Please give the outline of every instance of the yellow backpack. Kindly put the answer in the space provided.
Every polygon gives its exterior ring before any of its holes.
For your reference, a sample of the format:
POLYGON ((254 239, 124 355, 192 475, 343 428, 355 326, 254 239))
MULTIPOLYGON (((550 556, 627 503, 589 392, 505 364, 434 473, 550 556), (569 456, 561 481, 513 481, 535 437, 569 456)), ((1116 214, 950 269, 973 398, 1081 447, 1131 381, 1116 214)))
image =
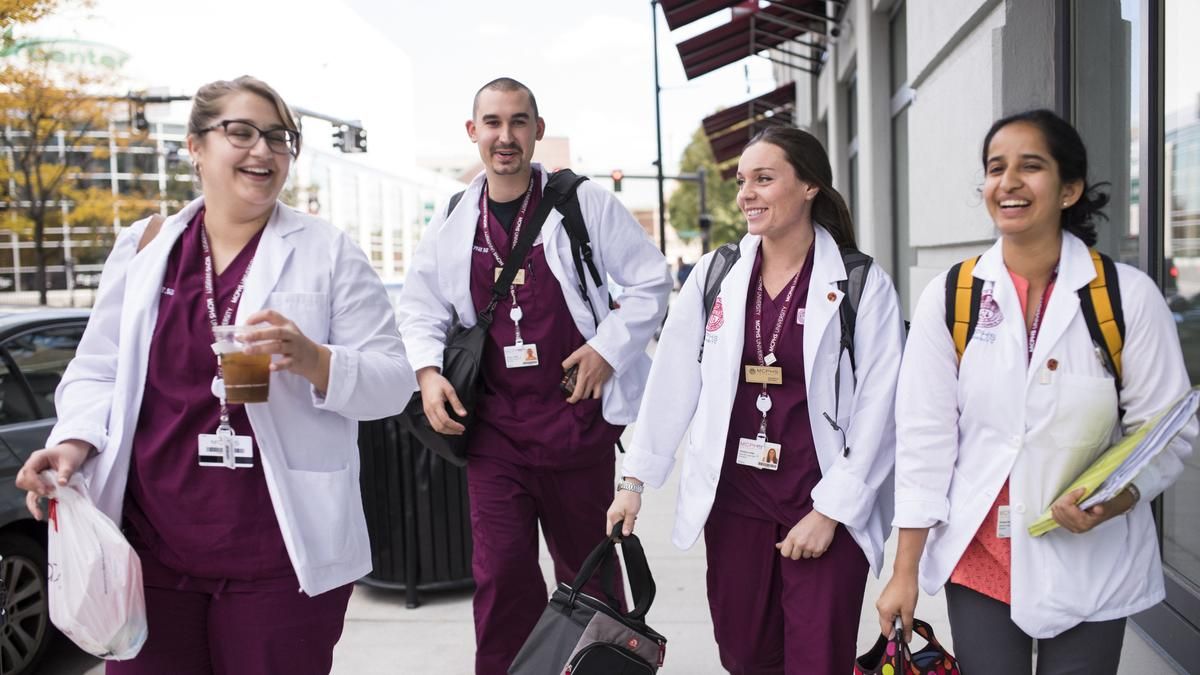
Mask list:
MULTIPOLYGON (((1115 381, 1116 387, 1120 392, 1122 375, 1122 353, 1125 336, 1125 325, 1121 302, 1118 276, 1113 259, 1090 248, 1096 276, 1089 285, 1078 290, 1081 308, 1090 334, 1115 381)), ((953 339, 959 363, 976 327, 978 320, 984 281, 972 275, 980 255, 956 264, 950 268, 946 282, 946 323, 953 339)))

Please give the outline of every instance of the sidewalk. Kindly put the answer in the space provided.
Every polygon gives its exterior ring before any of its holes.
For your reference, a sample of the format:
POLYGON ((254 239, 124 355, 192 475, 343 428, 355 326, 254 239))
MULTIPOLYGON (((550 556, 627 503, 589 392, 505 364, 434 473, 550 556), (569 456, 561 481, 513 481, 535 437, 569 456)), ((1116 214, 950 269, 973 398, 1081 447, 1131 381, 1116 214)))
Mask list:
MULTIPOLYGON (((422 594, 422 606, 414 610, 405 609, 404 593, 377 590, 360 584, 354 589, 342 638, 335 651, 333 675, 470 675, 473 671, 474 635, 470 592, 422 594)), ((706 598, 704 540, 685 552, 677 550, 670 542, 679 470, 675 471, 666 487, 647 493, 637 531, 650 561, 658 592, 648 623, 669 639, 663 673, 686 675, 719 675, 725 671, 720 668, 706 598)), ((1119 675, 1165 675, 1175 672, 1131 627, 1127 631, 1119 675)), ((94 660, 82 655, 65 641, 42 670, 49 675, 103 675, 103 668, 94 660)), ((859 653, 866 652, 878 637, 878 625, 873 604, 887 578, 870 578, 866 590, 859 635, 859 653)), ((921 597, 917 615, 931 624, 943 644, 953 652, 944 599, 939 595, 921 597)), ((884 569, 890 571, 895 540, 891 538, 884 569)), ((541 560, 544 574, 552 568, 543 543, 541 560)), ((547 576, 547 590, 554 582, 547 576)), ((602 523, 596 523, 597 532, 602 531, 602 523)))

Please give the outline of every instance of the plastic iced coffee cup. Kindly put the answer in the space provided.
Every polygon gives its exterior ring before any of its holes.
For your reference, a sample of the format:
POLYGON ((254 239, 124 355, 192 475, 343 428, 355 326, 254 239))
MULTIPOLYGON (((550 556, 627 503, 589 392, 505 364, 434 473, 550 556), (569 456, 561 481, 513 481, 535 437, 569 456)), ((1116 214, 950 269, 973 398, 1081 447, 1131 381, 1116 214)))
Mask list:
POLYGON ((271 358, 271 354, 246 354, 244 350, 250 344, 239 338, 256 329, 252 326, 242 325, 226 325, 213 328, 214 341, 213 350, 220 357, 226 401, 230 403, 260 403, 268 401, 271 358))

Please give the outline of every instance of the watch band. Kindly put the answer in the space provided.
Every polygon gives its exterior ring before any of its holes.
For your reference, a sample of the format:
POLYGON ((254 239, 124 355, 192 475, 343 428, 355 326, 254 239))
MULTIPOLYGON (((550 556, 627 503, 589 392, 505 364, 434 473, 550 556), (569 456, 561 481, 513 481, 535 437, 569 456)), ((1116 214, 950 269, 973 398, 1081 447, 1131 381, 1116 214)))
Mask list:
POLYGON ((623 480, 617 483, 616 488, 618 490, 624 490, 639 494, 643 493, 644 489, 644 484, 636 483, 629 481, 623 480))

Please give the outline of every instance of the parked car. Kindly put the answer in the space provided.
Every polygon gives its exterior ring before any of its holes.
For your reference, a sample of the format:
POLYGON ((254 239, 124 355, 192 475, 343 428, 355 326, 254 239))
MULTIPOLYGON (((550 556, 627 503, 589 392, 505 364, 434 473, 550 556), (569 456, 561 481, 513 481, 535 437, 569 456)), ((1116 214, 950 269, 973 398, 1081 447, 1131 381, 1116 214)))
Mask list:
POLYGON ((32 452, 42 447, 56 419, 54 392, 67 366, 74 356, 88 318, 87 310, 41 310, 29 312, 6 312, 0 309, 0 558, 0 576, 5 584, 7 624, 0 628, 0 675, 24 675, 34 673, 55 633, 49 619, 46 577, 46 525, 33 519, 25 507, 25 493, 14 486, 16 473, 32 452))

